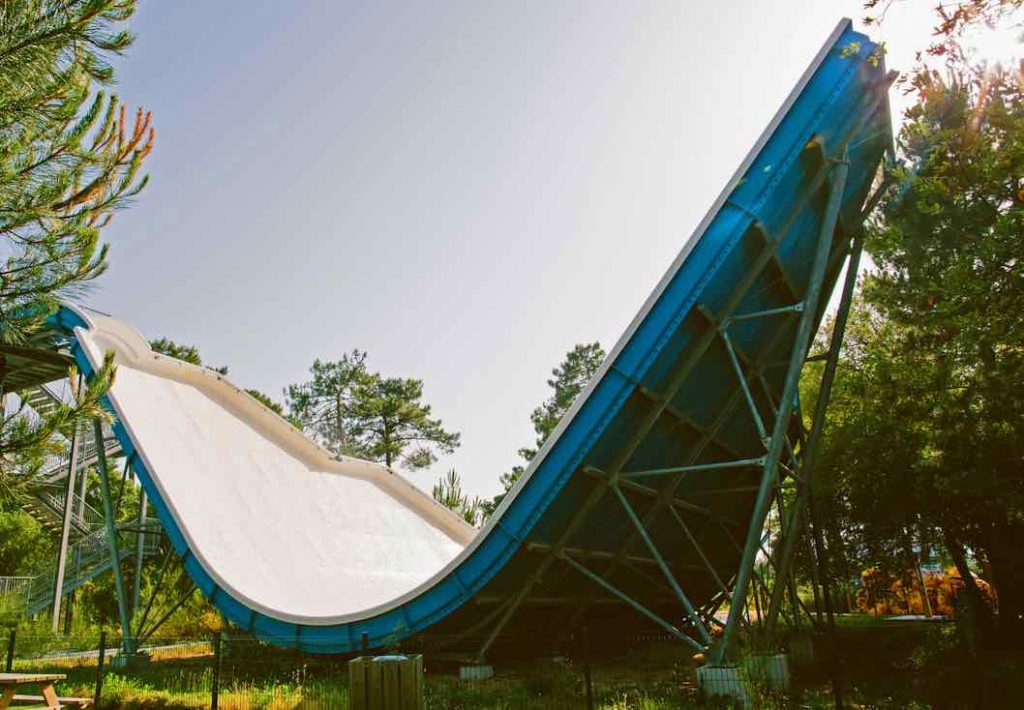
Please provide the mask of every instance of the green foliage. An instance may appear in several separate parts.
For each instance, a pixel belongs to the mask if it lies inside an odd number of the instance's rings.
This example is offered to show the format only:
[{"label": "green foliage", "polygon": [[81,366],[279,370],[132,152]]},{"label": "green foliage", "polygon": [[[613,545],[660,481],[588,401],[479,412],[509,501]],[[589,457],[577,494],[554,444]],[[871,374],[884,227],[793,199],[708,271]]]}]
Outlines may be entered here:
[{"label": "green foliage", "polygon": [[[229,366],[211,367],[204,364],[198,346],[178,343],[165,337],[149,341],[150,346],[155,352],[187,362],[194,365],[206,367],[224,376],[229,374]],[[297,427],[302,428],[297,420],[291,419],[285,410],[284,406],[259,390],[253,389],[245,389],[248,394],[283,418],[288,420]]]},{"label": "green foliage", "polygon": [[[531,420],[536,436],[534,446],[519,449],[518,454],[527,464],[532,460],[599,368],[605,357],[605,352],[598,342],[577,344],[566,354],[561,363],[552,370],[553,377],[546,381],[552,392],[549,397],[531,413]],[[502,473],[499,480],[503,489],[494,499],[482,503],[484,518],[491,515],[525,471],[525,466],[517,464],[509,471]]]},{"label": "green foliage", "polygon": [[162,337],[157,339],[150,341],[150,347],[156,352],[194,365],[206,367],[222,375],[227,375],[229,371],[227,366],[212,367],[204,364],[199,351],[196,346],[185,344],[180,344],[165,337]]},{"label": "green foliage", "polygon": [[[115,211],[125,206],[147,183],[140,169],[154,142],[150,115],[140,110],[129,118],[118,98],[96,89],[114,78],[109,56],[123,52],[133,40],[123,25],[135,8],[133,0],[93,0],[86,2],[15,0],[3,4],[0,40],[0,254],[0,346],[26,346],[63,299],[77,295],[106,268],[107,246],[100,242],[100,233]],[[0,419],[0,477],[39,457],[55,432],[97,415],[100,390],[111,381],[110,364],[75,407],[65,407],[41,421],[25,417],[21,410]]]},{"label": "green foliage", "polygon": [[460,444],[460,434],[446,430],[439,419],[431,418],[431,407],[422,402],[423,384],[421,380],[409,378],[383,377],[377,373],[362,378],[355,390],[355,396],[351,412],[351,430],[355,447],[363,458],[382,462],[389,467],[398,462],[412,470],[430,467],[436,460],[435,450],[450,455]]},{"label": "green foliage", "polygon": [[307,382],[290,385],[285,389],[286,403],[289,410],[299,421],[304,431],[337,456],[346,455],[356,455],[357,451],[351,431],[351,422],[356,390],[361,381],[369,375],[365,365],[366,353],[358,350],[354,350],[336,362],[315,360],[310,371],[310,378]]},{"label": "green foliage", "polygon": [[264,393],[258,390],[249,388],[246,392],[266,407],[287,421],[298,429],[302,430],[302,424],[296,416],[288,413],[283,405]]},{"label": "green foliage", "polygon": [[57,307],[57,299],[74,293],[105,270],[107,249],[99,243],[99,231],[109,220],[113,211],[125,205],[146,183],[139,170],[153,143],[149,114],[137,113],[132,123],[117,98],[94,90],[94,84],[111,83],[114,74],[107,57],[126,50],[133,38],[121,25],[134,12],[134,1],[122,0],[63,3],[23,0],[5,3],[0,45],[0,208],[0,234],[4,238],[6,259],[0,271],[0,294],[6,315],[0,323],[0,342],[21,343]]},{"label": "green foliage", "polygon": [[97,419],[108,420],[109,415],[100,402],[114,380],[115,368],[112,353],[107,353],[102,364],[88,384],[79,379],[73,368],[68,375],[72,390],[73,404],[63,403],[47,416],[27,416],[26,402],[22,399],[16,408],[0,410],[0,500],[14,500],[24,493],[23,486],[45,462],[47,455],[57,453],[66,445],[55,438],[58,433],[67,437],[75,426],[87,426],[87,422]]},{"label": "green foliage", "polygon": [[525,448],[520,450],[520,455],[527,461],[531,460],[557,426],[565,414],[599,368],[605,357],[605,352],[598,342],[575,345],[566,355],[562,362],[552,370],[553,377],[546,381],[552,391],[551,395],[531,413],[531,419],[536,435],[535,448],[531,449]]},{"label": "green foliage", "polygon": [[399,463],[412,470],[428,467],[436,461],[436,452],[451,453],[459,444],[460,434],[447,431],[440,420],[431,417],[431,407],[422,402],[423,384],[419,379],[386,377],[366,369],[366,352],[354,350],[335,362],[316,360],[311,368],[309,381],[289,386],[285,391],[289,409],[302,425],[303,429],[336,455],[347,455],[381,462],[390,467]]},{"label": "green foliage", "polygon": [[1021,236],[1024,220],[1024,95],[1017,77],[962,68],[949,78],[924,72],[915,79],[922,100],[909,113],[898,143],[915,176],[889,199],[868,232],[866,245],[877,269],[863,280],[863,296],[851,318],[818,469],[828,474],[820,497],[826,502],[833,550],[842,546],[862,561],[894,560],[905,566],[911,539],[944,543],[958,565],[966,565],[971,551],[1000,596],[1000,622],[1018,626],[1024,613],[1024,483],[1021,465],[1024,442],[1024,264],[1021,260]]},{"label": "green foliage", "polygon": [[471,525],[476,525],[480,523],[482,516],[482,502],[480,498],[471,499],[463,492],[461,479],[455,469],[450,469],[446,475],[439,479],[432,489],[432,493],[434,500],[453,511]]},{"label": "green foliage", "polygon": [[55,546],[53,540],[47,535],[38,522],[18,507],[0,505],[0,576],[30,576],[36,573],[39,568],[50,563],[55,555]]}]

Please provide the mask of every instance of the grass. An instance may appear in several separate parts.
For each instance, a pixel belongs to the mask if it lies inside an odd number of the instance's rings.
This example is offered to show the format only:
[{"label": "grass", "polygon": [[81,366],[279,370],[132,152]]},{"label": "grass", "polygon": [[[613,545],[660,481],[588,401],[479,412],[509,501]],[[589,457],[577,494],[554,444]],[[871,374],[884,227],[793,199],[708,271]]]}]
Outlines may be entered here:
[{"label": "grass", "polygon": [[[844,696],[854,706],[877,708],[968,707],[1024,707],[1024,656],[973,661],[962,652],[953,624],[881,621],[862,616],[839,617],[838,642],[834,665],[822,662],[812,669],[795,669],[790,694],[757,692],[758,707],[832,708],[832,678],[828,668],[837,667]],[[304,656],[247,642],[230,641],[223,662],[218,706],[236,710],[347,707],[346,667],[336,659]],[[583,668],[577,664],[548,662],[498,666],[499,674],[486,681],[465,682],[428,664],[425,689],[429,708],[501,710],[519,708],[574,708],[583,706]],[[651,643],[620,656],[595,659],[592,669],[595,706],[604,710],[671,710],[709,706],[700,704],[689,653],[675,644]],[[109,668],[104,680],[101,708],[209,708],[212,666],[208,643],[172,644],[154,650],[151,661],[124,668]],[[60,670],[69,676],[58,688],[60,694],[92,696],[96,674],[96,658],[76,658],[16,661],[15,670]]]}]

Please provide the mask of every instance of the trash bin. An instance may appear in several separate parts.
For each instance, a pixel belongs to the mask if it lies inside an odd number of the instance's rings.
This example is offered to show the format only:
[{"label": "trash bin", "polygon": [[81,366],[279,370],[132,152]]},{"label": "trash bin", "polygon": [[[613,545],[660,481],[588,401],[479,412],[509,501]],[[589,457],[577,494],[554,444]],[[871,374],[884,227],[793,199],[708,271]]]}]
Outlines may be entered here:
[{"label": "trash bin", "polygon": [[359,656],[348,663],[349,687],[349,710],[420,710],[424,709],[423,670],[422,655],[388,655],[384,656]]}]

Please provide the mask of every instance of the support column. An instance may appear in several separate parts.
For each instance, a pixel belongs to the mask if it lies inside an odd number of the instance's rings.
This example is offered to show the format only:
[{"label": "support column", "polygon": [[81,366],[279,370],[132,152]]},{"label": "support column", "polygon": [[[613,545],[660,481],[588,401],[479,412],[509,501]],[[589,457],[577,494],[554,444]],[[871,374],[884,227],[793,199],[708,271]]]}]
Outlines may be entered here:
[{"label": "support column", "polygon": [[849,166],[844,152],[843,159],[834,165],[828,200],[802,311],[771,436],[757,496],[754,506],[740,563],[728,618],[721,641],[715,651],[715,662],[720,664],[727,654],[746,601],[746,590],[751,578],[753,567],[760,544],[761,531],[774,493],[779,461],[783,449],[806,352],[811,337],[845,187]]},{"label": "support column", "polygon": [[79,427],[77,423],[73,428],[62,523],[61,539],[59,547],[52,610],[52,630],[54,635],[58,635],[60,631],[60,615],[68,550],[73,512],[73,505],[80,439],[79,434]]},{"label": "support column", "polygon": [[[834,323],[819,391],[802,459],[802,485],[798,481],[797,498],[791,518],[784,531],[779,556],[779,569],[786,570],[790,569],[801,520],[801,513],[807,505],[814,476],[814,464],[820,444],[821,435],[845,333],[863,250],[863,229],[858,229],[854,234],[840,301]],[[772,634],[782,602],[780,590],[774,589],[766,620],[766,633]],[[889,183],[885,180],[868,201],[862,214],[866,218],[885,194]]]},{"label": "support column", "polygon": [[131,627],[127,607],[124,583],[120,565],[121,561],[113,503],[111,498],[108,463],[106,458],[101,421],[96,418],[93,423],[94,435],[97,451],[97,461],[100,475],[106,533],[114,576],[123,641],[123,651],[128,658],[135,652],[135,642],[131,635]]},{"label": "support column", "polygon": [[140,487],[139,511],[137,521],[138,528],[136,545],[135,566],[135,574],[133,582],[133,589],[130,613],[132,617],[138,614],[140,601],[145,548],[145,525],[148,500],[146,491]]}]

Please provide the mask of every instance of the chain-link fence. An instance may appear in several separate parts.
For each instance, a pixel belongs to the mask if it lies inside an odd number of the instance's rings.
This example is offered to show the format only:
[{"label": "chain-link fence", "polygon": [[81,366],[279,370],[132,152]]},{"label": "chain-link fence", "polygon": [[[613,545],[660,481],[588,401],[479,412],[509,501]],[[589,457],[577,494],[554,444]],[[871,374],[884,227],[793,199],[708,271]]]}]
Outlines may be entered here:
[{"label": "chain-link fence", "polygon": [[[6,642],[5,668],[15,672],[60,672],[68,677],[55,686],[60,697],[92,698],[98,708],[348,708],[348,662],[353,656],[310,654],[270,646],[248,637],[218,634],[197,638],[152,637],[139,644],[132,655],[125,654],[121,639],[111,634],[66,637],[15,635],[12,631]],[[425,658],[424,695],[427,708],[600,708],[612,710],[691,707],[697,700],[693,668],[685,647],[659,639],[641,639],[617,656],[580,654],[498,663],[492,668],[471,668],[470,678],[458,661]]]}]

